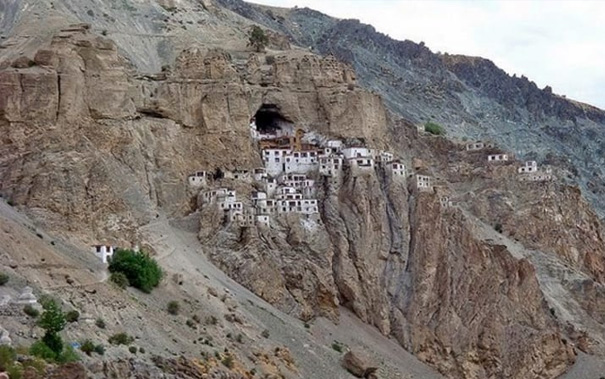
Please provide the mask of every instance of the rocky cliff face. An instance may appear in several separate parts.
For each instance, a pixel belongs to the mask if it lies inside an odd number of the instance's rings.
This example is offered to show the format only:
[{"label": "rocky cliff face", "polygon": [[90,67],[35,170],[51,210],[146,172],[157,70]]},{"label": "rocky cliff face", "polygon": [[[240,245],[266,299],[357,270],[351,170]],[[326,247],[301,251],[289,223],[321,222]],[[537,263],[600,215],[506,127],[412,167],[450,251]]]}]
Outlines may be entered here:
[{"label": "rocky cliff face", "polygon": [[[597,110],[581,114],[528,86],[519,96],[534,96],[533,111],[513,109],[521,103],[499,104],[499,93],[511,94],[524,85],[519,80],[489,87],[494,68],[487,63],[433,55],[424,45],[392,41],[355,22],[337,21],[308,10],[272,12],[239,3],[220,1],[258,18],[284,32],[293,21],[303,26],[291,38],[316,46],[352,63],[358,71],[332,57],[320,57],[285,43],[277,35],[275,46],[287,49],[258,55],[244,49],[246,22],[215,3],[204,3],[202,24],[230,41],[221,50],[216,42],[189,46],[174,54],[154,47],[150,67],[140,61],[146,49],[124,52],[136,35],[132,30],[126,37],[100,31],[107,19],[91,26],[64,27],[49,38],[28,43],[22,55],[11,53],[0,61],[0,193],[48,228],[80,244],[111,238],[124,244],[143,242],[142,230],[164,214],[175,219],[191,213],[200,219],[198,237],[210,259],[226,273],[272,305],[306,321],[323,316],[337,321],[343,306],[450,377],[479,377],[550,378],[561,374],[573,364],[580,337],[594,331],[595,353],[603,336],[602,323],[604,266],[602,224],[578,190],[559,182],[553,184],[521,183],[516,180],[516,160],[501,166],[487,166],[484,152],[467,153],[462,146],[442,138],[419,135],[411,121],[393,121],[379,95],[357,87],[357,78],[384,93],[388,107],[415,122],[432,113],[456,135],[500,127],[504,119],[478,123],[480,113],[493,106],[501,114],[519,114],[518,133],[500,139],[502,149],[520,135],[528,145],[534,136],[526,124],[551,99],[555,104],[541,116],[558,122],[569,117],[585,117],[587,125],[598,125]],[[249,120],[263,104],[277,110],[283,120],[321,136],[357,139],[371,147],[391,150],[404,161],[409,177],[394,181],[381,168],[361,175],[347,171],[339,182],[317,177],[320,217],[280,216],[271,228],[243,228],[223,223],[222,211],[202,205],[197,191],[187,186],[187,175],[200,170],[251,169],[262,165],[259,152],[249,135]],[[154,21],[187,25],[192,12],[178,11],[190,3],[145,1],[143,6],[161,13],[139,17],[145,31]],[[549,151],[559,178],[584,170],[558,157],[568,150]],[[430,174],[438,186],[436,192],[419,193],[414,190],[414,173]],[[234,188],[244,199],[257,187],[231,179],[219,179],[212,186]],[[387,57],[380,65],[365,64],[379,52]],[[444,194],[456,200],[457,207],[440,206]],[[480,96],[483,106],[469,111],[474,96]],[[152,74],[144,71],[159,64],[166,66]],[[318,35],[310,36],[308,26],[316,24]],[[445,104],[453,112],[433,112]],[[75,7],[68,14],[87,13],[84,9]],[[502,235],[492,230],[498,224],[503,230]],[[11,48],[25,45],[9,40]]]}]

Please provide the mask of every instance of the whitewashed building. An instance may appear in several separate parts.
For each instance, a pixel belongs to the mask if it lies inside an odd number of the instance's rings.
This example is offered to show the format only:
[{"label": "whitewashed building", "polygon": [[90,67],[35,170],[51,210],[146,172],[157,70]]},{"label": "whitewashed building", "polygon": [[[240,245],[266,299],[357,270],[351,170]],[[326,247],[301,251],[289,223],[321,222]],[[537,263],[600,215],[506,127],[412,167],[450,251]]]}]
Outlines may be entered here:
[{"label": "whitewashed building", "polygon": [[370,171],[374,169],[374,159],[370,157],[359,157],[357,158],[350,158],[347,160],[349,165],[354,173],[356,172],[363,171]]},{"label": "whitewashed building", "polygon": [[201,187],[206,185],[207,184],[209,175],[206,171],[199,171],[194,174],[188,176],[188,181],[190,186],[195,187]]},{"label": "whitewashed building", "polygon": [[247,182],[251,182],[252,178],[252,176],[249,170],[236,170],[232,172],[233,178],[234,179],[239,180]]},{"label": "whitewashed building", "polygon": [[506,154],[495,154],[491,155],[487,155],[489,156],[487,158],[488,162],[498,162],[507,161],[509,160],[509,156]]},{"label": "whitewashed building", "polygon": [[265,163],[266,174],[273,176],[277,176],[283,173],[285,168],[284,166],[285,160],[286,155],[290,155],[293,151],[291,149],[283,148],[277,148],[273,149],[263,149],[263,160]]},{"label": "whitewashed building", "polygon": [[270,225],[270,216],[267,214],[258,214],[256,215],[255,216],[255,221],[257,226],[266,227],[268,228]]},{"label": "whitewashed building", "polygon": [[482,142],[474,142],[466,144],[466,150],[469,151],[474,151],[481,150],[485,148],[485,144]]},{"label": "whitewashed building", "polygon": [[319,210],[318,209],[318,201],[315,199],[307,199],[302,201],[300,213],[308,215],[315,214],[317,214]]},{"label": "whitewashed building", "polygon": [[520,176],[520,180],[523,181],[532,181],[537,182],[550,181],[554,178],[552,174],[544,172],[536,172],[532,173],[528,173],[530,174]]},{"label": "whitewashed building", "polygon": [[342,156],[338,155],[331,155],[329,156],[323,156],[319,157],[319,173],[324,176],[338,176],[342,172],[343,164],[343,160]]},{"label": "whitewashed building", "polygon": [[397,161],[392,161],[386,164],[386,170],[388,174],[390,174],[391,177],[396,178],[405,178],[406,173],[404,164],[399,161],[395,160]]},{"label": "whitewashed building", "polygon": [[389,152],[382,151],[378,154],[377,161],[381,164],[386,164],[393,161],[394,160],[394,156],[393,154]]},{"label": "whitewashed building", "polygon": [[432,181],[430,176],[420,175],[416,174],[416,186],[417,190],[422,191],[431,191],[432,189]]},{"label": "whitewashed building", "polygon": [[118,248],[113,246],[107,245],[94,245],[92,248],[96,256],[104,263],[108,263],[108,262],[111,258],[117,249]]},{"label": "whitewashed building", "polygon": [[277,180],[274,178],[267,178],[267,179],[263,181],[265,191],[267,194],[268,198],[273,198],[276,192],[278,185]]},{"label": "whitewashed building", "polygon": [[348,147],[343,149],[342,148],[342,153],[346,159],[359,158],[370,158],[372,157],[370,149],[363,147]]},{"label": "whitewashed building", "polygon": [[530,173],[537,172],[538,170],[538,166],[536,161],[526,161],[523,166],[518,168],[518,172],[522,174],[526,173]]},{"label": "whitewashed building", "polygon": [[335,151],[339,151],[342,149],[343,143],[341,140],[328,140],[326,144],[327,147],[332,148],[337,150]]},{"label": "whitewashed building", "polygon": [[268,177],[266,169],[263,167],[259,168],[255,168],[253,171],[253,179],[256,181],[261,182],[267,178]]},{"label": "whitewashed building", "polygon": [[289,154],[285,156],[284,173],[307,173],[316,170],[319,164],[318,159],[318,152],[313,150],[308,151],[296,151]]}]

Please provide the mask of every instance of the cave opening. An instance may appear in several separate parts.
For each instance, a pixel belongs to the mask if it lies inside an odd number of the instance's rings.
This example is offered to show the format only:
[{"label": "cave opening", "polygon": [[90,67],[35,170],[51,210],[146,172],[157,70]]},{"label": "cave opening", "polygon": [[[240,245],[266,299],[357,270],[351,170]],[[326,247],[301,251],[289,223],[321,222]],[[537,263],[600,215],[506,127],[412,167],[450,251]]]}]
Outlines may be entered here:
[{"label": "cave opening", "polygon": [[292,129],[293,128],[293,124],[281,114],[278,107],[273,104],[263,104],[258,110],[255,115],[254,118],[258,133],[267,134],[279,135]]}]

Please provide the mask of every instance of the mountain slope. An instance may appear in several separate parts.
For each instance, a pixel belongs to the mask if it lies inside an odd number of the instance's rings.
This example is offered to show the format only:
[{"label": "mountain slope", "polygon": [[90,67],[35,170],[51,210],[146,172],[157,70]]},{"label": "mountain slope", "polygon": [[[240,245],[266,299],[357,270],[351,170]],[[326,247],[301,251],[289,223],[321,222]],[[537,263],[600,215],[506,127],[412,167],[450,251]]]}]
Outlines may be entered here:
[{"label": "mountain slope", "polygon": [[595,107],[568,100],[552,93],[551,88],[540,89],[525,77],[511,77],[487,59],[433,53],[422,43],[418,44],[411,41],[396,41],[376,31],[373,27],[354,20],[339,20],[306,8],[282,9],[254,5],[238,0],[217,0],[220,4],[254,21],[280,31],[301,46],[309,47],[322,54],[332,54],[342,61],[350,63],[356,70],[360,83],[380,93],[388,107],[397,115],[414,122],[436,121],[444,124],[450,136],[475,140],[491,140],[522,159],[537,159],[546,163],[555,162],[568,168],[570,179],[578,183],[601,217],[605,214],[605,173],[602,159],[604,142],[602,132],[605,127],[605,112]]}]

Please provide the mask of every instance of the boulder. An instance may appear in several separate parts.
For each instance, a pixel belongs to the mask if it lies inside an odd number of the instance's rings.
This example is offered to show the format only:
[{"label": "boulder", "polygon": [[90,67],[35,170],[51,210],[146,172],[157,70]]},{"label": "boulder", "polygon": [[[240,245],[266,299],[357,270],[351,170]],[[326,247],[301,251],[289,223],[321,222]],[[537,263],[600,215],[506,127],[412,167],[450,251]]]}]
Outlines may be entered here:
[{"label": "boulder", "polygon": [[369,378],[375,376],[375,372],[377,371],[377,367],[376,367],[371,364],[369,359],[366,355],[359,351],[351,350],[344,355],[342,361],[342,366],[348,371],[355,376],[361,378]]}]

